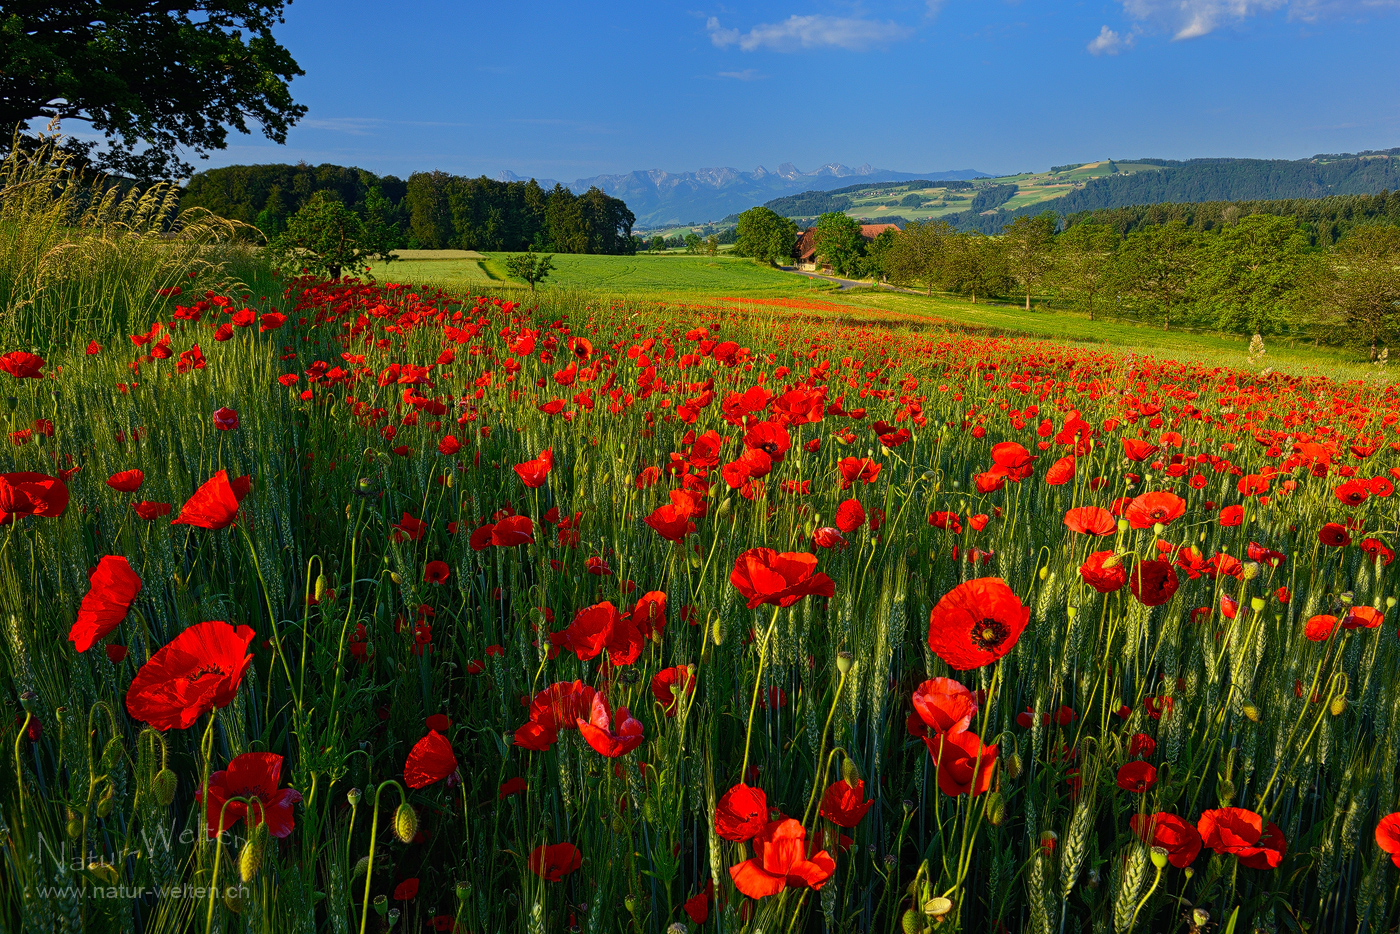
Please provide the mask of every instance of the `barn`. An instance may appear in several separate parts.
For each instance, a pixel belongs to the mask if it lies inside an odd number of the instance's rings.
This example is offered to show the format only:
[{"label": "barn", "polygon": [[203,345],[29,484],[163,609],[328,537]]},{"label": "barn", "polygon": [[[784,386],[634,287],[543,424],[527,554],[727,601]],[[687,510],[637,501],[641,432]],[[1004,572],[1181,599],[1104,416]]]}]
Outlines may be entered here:
[{"label": "barn", "polygon": [[[817,265],[815,243],[815,227],[807,227],[794,245],[793,257],[799,270],[808,272],[817,271]],[[886,230],[899,230],[896,224],[886,223],[884,224],[862,224],[860,228],[862,237],[869,243]],[[829,272],[829,266],[824,270]]]}]

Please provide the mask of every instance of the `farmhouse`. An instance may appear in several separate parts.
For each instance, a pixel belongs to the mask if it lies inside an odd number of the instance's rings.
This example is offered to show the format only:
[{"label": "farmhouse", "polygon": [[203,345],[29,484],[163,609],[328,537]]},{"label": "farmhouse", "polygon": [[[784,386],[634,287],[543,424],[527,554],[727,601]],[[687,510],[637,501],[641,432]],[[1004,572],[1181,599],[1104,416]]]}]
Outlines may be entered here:
[{"label": "farmhouse", "polygon": [[[815,227],[807,227],[793,246],[793,256],[800,271],[817,271],[817,263],[815,243]],[[899,230],[896,224],[888,223],[884,224],[862,224],[860,228],[863,239],[869,243],[886,230]],[[830,271],[830,267],[826,266],[823,271]]]}]

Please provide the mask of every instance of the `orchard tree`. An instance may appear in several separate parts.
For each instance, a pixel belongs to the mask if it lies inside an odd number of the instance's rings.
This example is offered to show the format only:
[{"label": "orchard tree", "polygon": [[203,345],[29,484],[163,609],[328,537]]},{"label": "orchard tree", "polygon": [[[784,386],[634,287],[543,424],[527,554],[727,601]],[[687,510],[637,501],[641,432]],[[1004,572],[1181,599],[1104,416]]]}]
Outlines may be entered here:
[{"label": "orchard tree", "polygon": [[818,218],[814,231],[814,247],[818,261],[830,265],[838,275],[845,276],[855,275],[865,246],[860,225],[856,220],[841,212],[825,212]]},{"label": "orchard tree", "polygon": [[509,255],[504,262],[505,267],[512,275],[525,281],[530,285],[530,289],[533,293],[538,282],[543,281],[554,268],[551,255],[540,256],[531,251],[524,254]]},{"label": "orchard tree", "polygon": [[307,108],[293,102],[288,83],[304,72],[273,36],[273,26],[282,21],[283,0],[5,0],[0,13],[0,137],[7,146],[13,131],[36,119],[85,122],[106,138],[105,150],[93,156],[96,164],[109,171],[145,179],[189,174],[193,168],[179,157],[185,149],[200,156],[226,147],[229,127],[248,134],[250,121],[259,124],[265,137],[280,144]]},{"label": "orchard tree", "polygon": [[1400,227],[1382,224],[1369,224],[1356,227],[1340,241],[1315,284],[1312,294],[1330,316],[1330,336],[1354,344],[1369,345],[1371,361],[1376,361],[1378,348],[1400,337]]},{"label": "orchard tree", "polygon": [[1215,311],[1215,326],[1225,329],[1268,334],[1286,330],[1295,319],[1294,313],[1308,263],[1307,241],[1295,219],[1265,214],[1247,215],[1206,238],[1202,251],[1201,269],[1192,286],[1203,302]]},{"label": "orchard tree", "polygon": [[1057,237],[1055,244],[1056,259],[1052,277],[1053,284],[1077,306],[1085,310],[1090,320],[1094,319],[1095,302],[1109,287],[1113,258],[1120,239],[1113,228],[1100,224],[1082,223],[1071,227]]},{"label": "orchard tree", "polygon": [[794,222],[765,207],[755,207],[741,213],[738,219],[734,253],[776,266],[790,260],[793,246],[797,237],[797,228]]},{"label": "orchard tree", "polygon": [[1003,292],[1009,280],[1002,240],[975,232],[961,232],[949,239],[945,271],[946,281],[952,290],[970,294],[972,303],[976,304],[977,296]]},{"label": "orchard tree", "polygon": [[947,221],[930,220],[911,222],[895,236],[889,252],[885,259],[885,271],[891,281],[897,284],[922,284],[930,296],[936,284],[942,281],[949,258],[950,243],[957,232]]},{"label": "orchard tree", "polygon": [[1057,223],[1056,214],[1047,211],[1035,217],[1023,216],[1003,228],[1002,239],[1008,272],[1025,292],[1025,310],[1030,311],[1032,291],[1049,275],[1053,260],[1052,249]]},{"label": "orchard tree", "polygon": [[280,266],[297,270],[303,269],[338,280],[344,269],[360,270],[368,260],[393,261],[392,244],[385,241],[385,232],[381,229],[368,229],[359,216],[327,191],[319,191],[314,193],[290,219],[285,231],[271,240],[267,249]]},{"label": "orchard tree", "polygon": [[1165,224],[1149,225],[1134,231],[1125,238],[1115,257],[1114,268],[1115,284],[1132,299],[1162,314],[1164,332],[1169,329],[1173,310],[1186,303],[1200,262],[1200,241],[1197,232],[1186,227],[1183,221],[1174,220]]}]

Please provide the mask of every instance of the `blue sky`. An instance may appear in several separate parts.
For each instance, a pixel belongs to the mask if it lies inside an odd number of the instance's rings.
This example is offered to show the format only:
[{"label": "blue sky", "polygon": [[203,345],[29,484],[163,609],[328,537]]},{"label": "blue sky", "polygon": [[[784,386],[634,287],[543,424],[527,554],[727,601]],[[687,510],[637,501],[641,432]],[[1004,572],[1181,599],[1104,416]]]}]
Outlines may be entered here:
[{"label": "blue sky", "polygon": [[292,90],[310,111],[281,148],[258,136],[230,138],[230,148],[198,166],[274,161],[335,162],[403,176],[419,169],[493,175],[501,170],[562,180],[655,167],[675,171],[717,166],[744,169],[792,162],[805,171],[830,161],[908,171],[972,168],[999,174],[1101,158],[1226,156],[1289,157],[1400,146],[1400,81],[1394,69],[1400,38],[1400,0],[899,0],[712,3],[706,1],[467,3],[294,0],[278,35],[306,72]]}]

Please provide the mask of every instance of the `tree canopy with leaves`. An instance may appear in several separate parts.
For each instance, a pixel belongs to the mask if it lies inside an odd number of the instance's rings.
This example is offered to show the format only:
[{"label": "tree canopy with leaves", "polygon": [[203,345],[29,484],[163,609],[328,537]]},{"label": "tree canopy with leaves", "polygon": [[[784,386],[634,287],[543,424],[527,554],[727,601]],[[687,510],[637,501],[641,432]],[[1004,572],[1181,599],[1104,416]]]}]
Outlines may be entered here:
[{"label": "tree canopy with leaves", "polygon": [[1095,302],[1108,287],[1112,277],[1114,255],[1119,243],[1117,232],[1106,224],[1084,223],[1070,228],[1056,238],[1056,256],[1052,276],[1056,286],[1073,304],[1086,311],[1090,320],[1094,320]]},{"label": "tree canopy with leaves", "polygon": [[1004,228],[1002,234],[1003,246],[1009,272],[1024,291],[1025,299],[1025,310],[1030,311],[1032,291],[1044,280],[1051,270],[1053,257],[1052,251],[1057,225],[1057,218],[1054,213],[1048,211],[1036,216],[1022,216]]},{"label": "tree canopy with leaves", "polygon": [[394,258],[389,244],[383,241],[383,232],[369,226],[354,212],[333,196],[324,192],[316,192],[288,222],[287,229],[270,242],[269,251],[286,267],[307,270],[334,279],[339,277],[344,269],[359,269],[367,261],[377,259],[388,261]]},{"label": "tree canopy with leaves", "polygon": [[101,0],[6,0],[0,11],[0,118],[6,143],[11,131],[36,119],[81,120],[106,137],[106,149],[94,159],[104,169],[147,179],[188,174],[192,169],[181,157],[182,150],[201,155],[226,147],[229,127],[248,134],[252,122],[260,125],[265,136],[280,144],[307,108],[293,102],[288,82],[304,72],[272,35],[273,24],[280,22],[285,0]]},{"label": "tree canopy with leaves", "polygon": [[819,217],[814,228],[813,243],[818,261],[831,267],[839,275],[845,276],[854,275],[863,252],[864,244],[860,225],[856,220],[841,212],[826,212]]},{"label": "tree canopy with leaves", "polygon": [[793,245],[797,236],[797,228],[794,222],[765,207],[755,207],[741,213],[738,218],[735,251],[738,255],[751,257],[759,261],[775,265],[790,260]]},{"label": "tree canopy with leaves", "polygon": [[929,295],[944,276],[949,257],[949,243],[955,235],[954,229],[945,221],[931,219],[924,221],[912,221],[895,237],[884,262],[885,272],[891,281],[900,285],[914,283],[923,285]]}]

